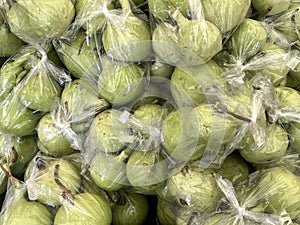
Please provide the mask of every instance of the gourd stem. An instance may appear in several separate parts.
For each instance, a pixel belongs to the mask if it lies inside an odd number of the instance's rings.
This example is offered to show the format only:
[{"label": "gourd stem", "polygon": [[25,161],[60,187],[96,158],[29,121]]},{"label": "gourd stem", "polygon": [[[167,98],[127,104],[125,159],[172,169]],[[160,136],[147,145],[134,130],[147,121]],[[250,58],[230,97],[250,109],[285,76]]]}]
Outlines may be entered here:
[{"label": "gourd stem", "polygon": [[17,184],[21,184],[21,182],[16,178],[12,176],[10,169],[8,171],[2,164],[1,162],[0,164],[0,168],[4,173],[13,183]]},{"label": "gourd stem", "polygon": [[13,154],[13,159],[11,160],[11,164],[15,164],[17,161],[19,157],[18,153],[17,152],[13,146],[12,150]]},{"label": "gourd stem", "polygon": [[103,111],[109,107],[109,103],[107,101],[103,100],[101,100],[101,103],[100,101],[96,108],[96,113],[99,113]]},{"label": "gourd stem", "polygon": [[250,123],[251,123],[251,119],[245,117],[237,114],[229,110],[228,109],[225,105],[220,104],[220,102],[217,102],[216,105],[217,109],[221,111],[222,112],[224,112],[236,118],[237,119]]},{"label": "gourd stem", "polygon": [[56,163],[54,173],[54,178],[57,185],[61,188],[62,192],[62,197],[68,202],[72,205],[74,205],[74,202],[75,198],[72,194],[61,182],[58,176],[59,170],[60,165]]},{"label": "gourd stem", "polygon": [[0,163],[0,167],[2,171],[3,171],[6,176],[10,178],[11,175],[10,174],[6,168],[1,164],[3,163]]},{"label": "gourd stem", "polygon": [[225,111],[226,113],[240,120],[250,123],[251,121],[251,119],[244,117],[235,113],[230,111],[226,108]]},{"label": "gourd stem", "polygon": [[122,205],[122,206],[126,205],[127,201],[128,201],[128,197],[127,194],[123,193],[119,193],[119,197],[117,203],[118,205]]},{"label": "gourd stem", "polygon": [[77,55],[79,56],[81,52],[85,42],[86,42],[86,39],[90,37],[88,36],[87,32],[85,32],[83,37],[80,43]]}]

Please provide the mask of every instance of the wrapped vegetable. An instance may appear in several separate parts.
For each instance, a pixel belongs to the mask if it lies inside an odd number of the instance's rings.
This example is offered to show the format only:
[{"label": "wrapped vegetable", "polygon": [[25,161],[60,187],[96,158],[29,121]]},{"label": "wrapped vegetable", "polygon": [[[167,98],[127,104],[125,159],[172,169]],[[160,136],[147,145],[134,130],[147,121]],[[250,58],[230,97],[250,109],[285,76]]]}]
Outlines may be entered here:
[{"label": "wrapped vegetable", "polygon": [[[299,174],[300,96],[296,89],[300,87],[297,20],[299,4],[295,1],[267,0],[261,2],[246,0],[235,1],[225,0],[160,0],[57,0],[49,3],[38,0],[0,1],[0,33],[4,26],[4,37],[12,35],[10,40],[1,39],[0,58],[5,61],[0,71],[0,193],[6,193],[6,199],[0,217],[0,224],[13,224],[17,223],[67,225],[71,224],[136,225],[159,223],[163,225],[210,225],[214,224],[237,225],[289,225],[300,221],[299,197],[300,193]],[[8,59],[2,59],[1,49],[11,50],[10,42],[17,41],[32,44],[19,50]],[[11,182],[16,182],[12,193]],[[14,175],[25,181],[17,181]]]},{"label": "wrapped vegetable", "polygon": [[200,2],[202,2],[204,15],[206,19],[214,24],[219,28],[222,33],[224,33],[231,30],[236,26],[245,18],[248,11],[250,7],[251,1],[249,0],[236,1],[226,0],[218,1],[210,0],[208,1],[204,0]]},{"label": "wrapped vegetable", "polygon": [[179,106],[196,106],[202,103],[209,103],[210,100],[208,94],[204,90],[217,82],[218,78],[221,78],[222,70],[212,59],[205,64],[198,66],[190,68],[184,67],[176,67],[172,75],[170,87],[172,95],[176,101]]},{"label": "wrapped vegetable", "polygon": [[124,105],[134,100],[144,91],[147,80],[144,78],[145,74],[145,71],[137,65],[135,64],[116,63],[112,62],[107,58],[103,58],[103,69],[99,77],[98,82],[98,86],[100,95],[105,99],[112,104],[117,106],[120,105]]},{"label": "wrapped vegetable", "polygon": [[208,61],[222,49],[222,39],[220,30],[215,25],[201,17],[195,20],[188,20],[177,10],[172,9],[170,16],[176,23],[159,23],[153,32],[152,39],[152,46],[155,53],[160,59],[162,62],[178,66],[193,66],[200,65]]},{"label": "wrapped vegetable", "polygon": [[[40,46],[33,47],[29,46],[22,49],[8,61],[6,63],[1,69],[1,83],[5,88],[3,89],[1,97],[5,98],[9,92],[11,92],[15,87],[19,87],[17,94],[19,95],[20,100],[24,106],[34,110],[49,112],[56,97],[60,96],[62,89],[61,85],[63,85],[71,80],[69,76],[64,70],[58,68],[47,59],[46,53]],[[34,85],[37,89],[31,89]]]},{"label": "wrapped vegetable", "polygon": [[45,52],[41,47],[37,46],[35,47],[29,46],[23,48],[7,61],[5,65],[1,68],[0,75],[0,83],[3,88],[1,92],[1,108],[0,113],[1,121],[0,128],[3,133],[19,136],[27,135],[32,133],[43,113],[41,113],[50,111],[55,99],[60,96],[62,90],[62,86],[70,81],[69,75],[63,70],[56,67],[48,60]]},{"label": "wrapped vegetable", "polygon": [[40,225],[47,225],[51,224],[53,220],[52,216],[50,212],[45,205],[41,204],[42,203],[36,202],[28,201],[25,196],[26,189],[26,185],[17,185],[10,183],[7,194],[6,193],[5,203],[2,209],[1,214],[0,220],[1,224],[13,225],[19,223],[23,224]]},{"label": "wrapped vegetable", "polygon": [[107,24],[105,29],[103,33],[103,45],[107,55],[114,60],[123,61],[135,62],[143,60],[150,54],[151,50],[151,38],[150,29],[147,23],[134,15],[131,10],[128,0],[119,0],[122,7],[120,15],[110,15],[108,12],[107,19]]},{"label": "wrapped vegetable", "polygon": [[[230,59],[232,58],[228,53],[224,53],[223,64],[228,66],[224,74],[228,79],[230,83],[236,82],[240,83],[244,82],[240,79],[245,77],[249,80],[256,76],[261,76],[271,80],[274,86],[284,86],[286,82],[287,76],[290,69],[288,66],[291,60],[291,56],[290,52],[286,51],[279,46],[275,44],[268,43],[261,47],[260,51],[252,57],[251,57],[246,61],[240,59],[244,58]],[[221,54],[219,57],[223,57]]]},{"label": "wrapped vegetable", "polygon": [[70,125],[73,131],[80,133],[84,133],[89,128],[92,121],[97,113],[99,113],[109,107],[109,103],[103,99],[98,97],[97,85],[90,80],[82,79],[77,79],[72,81],[69,85],[65,87],[62,93],[61,98],[61,106],[64,111],[65,109],[65,118],[61,118],[60,120],[65,119],[65,122]]},{"label": "wrapped vegetable", "polygon": [[249,71],[249,75],[252,76],[255,74],[260,73],[271,80],[274,86],[284,85],[286,77],[289,71],[289,67],[287,65],[287,61],[288,63],[290,59],[290,55],[284,51],[284,50],[279,47],[275,45],[269,44],[270,45],[265,45],[258,54],[251,59],[250,60],[255,63],[259,61],[260,59],[260,67],[258,63],[258,68],[254,68],[257,66],[253,66],[253,70],[250,66]]},{"label": "wrapped vegetable", "polygon": [[169,200],[175,202],[184,208],[188,209],[192,211],[194,210],[202,212],[212,212],[216,209],[217,203],[222,194],[213,175],[213,170],[208,170],[200,171],[198,165],[194,163],[189,163],[184,166],[179,170],[175,169],[176,172],[171,176],[168,179],[162,195],[163,199],[164,198],[168,197]]},{"label": "wrapped vegetable", "polygon": [[151,65],[150,71],[150,75],[153,76],[162,77],[168,79],[170,78],[174,70],[174,67],[170,65],[160,62],[160,61],[157,57],[156,59]]},{"label": "wrapped vegetable", "polygon": [[[284,11],[283,11],[278,15],[274,15],[273,18],[271,16],[270,20],[272,21],[271,24],[274,28],[284,35],[284,36],[288,41],[291,45],[292,45],[299,42],[298,30],[299,26],[300,17],[299,10],[299,4],[292,4]],[[286,3],[285,7],[289,5],[287,4]],[[283,9],[285,8],[280,8]]]},{"label": "wrapped vegetable", "polygon": [[[90,175],[95,184],[101,188],[109,191],[118,190],[128,185],[128,181],[126,175],[126,165],[125,163],[128,158],[131,151],[129,148],[128,150],[124,150],[119,154],[106,154],[105,152],[99,151],[95,154],[90,163],[89,168]],[[87,151],[91,151],[90,149]]]},{"label": "wrapped vegetable", "polygon": [[46,204],[53,207],[62,205],[61,204],[65,201],[61,195],[61,190],[59,186],[55,183],[54,173],[56,165],[60,165],[60,180],[63,185],[73,194],[77,192],[80,186],[81,178],[77,169],[72,163],[67,160],[60,158],[55,158],[39,156],[36,156],[30,163],[27,169],[24,177],[27,187],[28,196],[30,200],[37,200],[42,203]]},{"label": "wrapped vegetable", "polygon": [[230,53],[238,58],[237,60],[239,60],[243,61],[250,57],[255,55],[256,54],[263,48],[267,41],[267,32],[263,26],[260,22],[252,19],[247,19],[242,20],[242,22],[229,39],[226,45],[227,48]]},{"label": "wrapped vegetable", "polygon": [[[283,168],[279,167],[275,167],[268,170],[264,171],[262,175],[257,184],[257,188],[263,192],[265,197],[264,201],[268,201],[268,205],[266,211],[270,213],[279,213],[284,210],[285,210],[292,219],[296,219],[299,215],[299,190],[299,178],[291,172]],[[291,192],[294,195],[290,195]]]},{"label": "wrapped vegetable", "polygon": [[187,16],[189,12],[189,1],[187,0],[180,0],[182,1],[176,0],[162,0],[164,1],[156,0],[149,0],[148,3],[149,10],[152,14],[154,16],[159,19],[164,20],[168,18],[169,17],[172,10],[174,8],[178,9],[184,15],[182,16]]},{"label": "wrapped vegetable", "polygon": [[[240,186],[235,190],[232,185],[228,180],[216,176],[218,186],[223,193],[225,197],[220,202],[218,211],[211,214],[205,215],[205,222],[202,224],[208,225],[219,224],[222,220],[222,223],[227,225],[240,224],[256,225],[261,224],[280,225],[287,224],[291,224],[292,222],[291,218],[284,212],[279,212],[275,214],[269,214],[264,211],[265,207],[264,201],[266,197],[266,192],[262,189],[258,189],[255,186],[254,189],[246,189],[251,186]],[[262,201],[259,203],[257,202]]]},{"label": "wrapped vegetable", "polygon": [[9,61],[8,61],[1,67],[0,78],[1,92],[0,97],[1,101],[5,99],[17,84],[19,84],[33,66],[32,64],[36,63],[38,57],[34,54],[35,52],[33,48],[25,48],[18,53],[20,54],[15,54],[15,56],[12,56]]},{"label": "wrapped vegetable", "polygon": [[82,37],[84,37],[84,32],[81,28],[75,35],[68,38],[64,36],[59,38],[54,39],[52,42],[57,53],[59,58],[71,74],[77,78],[81,78],[86,76],[92,78],[97,77],[100,72],[100,65],[98,52],[100,51],[100,46],[96,39],[100,39],[99,33],[95,38],[90,39],[89,46],[86,43],[82,44]]},{"label": "wrapped vegetable", "polygon": [[214,110],[209,104],[201,104],[190,111],[185,112],[185,110],[172,112],[165,119],[162,132],[162,144],[167,153],[174,158],[181,161],[200,159],[206,150],[207,151],[218,152],[222,145],[230,141],[234,137],[237,127],[234,119],[227,115],[223,115]]},{"label": "wrapped vegetable", "polygon": [[265,15],[274,15],[282,12],[288,9],[289,6],[291,1],[287,0],[269,0],[265,1],[253,0],[251,1],[253,6],[256,10],[258,12]]},{"label": "wrapped vegetable", "polygon": [[269,161],[270,160],[274,160],[279,159],[285,155],[289,143],[287,133],[285,130],[278,125],[272,125],[267,127],[266,138],[265,142],[263,146],[257,146],[252,142],[249,140],[247,140],[246,144],[243,149],[240,150],[241,155],[249,162],[254,163],[264,163]]},{"label": "wrapped vegetable", "polygon": [[19,100],[16,95],[11,95],[0,103],[0,119],[1,117],[0,128],[1,132],[12,135],[21,136],[25,136],[33,133],[42,115],[41,112],[31,110],[25,107]]},{"label": "wrapped vegetable", "polygon": [[[166,20],[171,13],[174,8],[178,9],[183,16],[186,17],[190,16],[191,13],[194,20],[193,14],[203,14],[206,20],[210,21],[218,27],[222,33],[229,31],[239,24],[245,17],[247,13],[250,6],[251,1],[245,0],[239,2],[223,0],[222,2],[208,1],[200,1],[200,7],[198,1],[190,0],[176,1],[178,0],[164,0],[162,1],[150,0],[148,4],[150,12],[157,18],[162,20]],[[237,9],[243,9],[238,11],[240,12],[236,13]]]},{"label": "wrapped vegetable", "polygon": [[56,125],[52,118],[51,114],[47,114],[41,118],[37,127],[37,132],[39,143],[39,147],[42,152],[57,157],[74,153],[75,149],[71,148],[72,144],[69,140],[70,139],[64,130],[57,126]]},{"label": "wrapped vegetable", "polygon": [[284,156],[278,160],[273,160],[266,163],[260,164],[254,164],[255,169],[258,170],[262,170],[269,169],[275,167],[282,167],[298,175],[299,174],[298,170],[299,170],[300,163],[299,158],[300,158],[300,154],[294,150],[292,149],[288,149],[288,150]]},{"label": "wrapped vegetable", "polygon": [[161,225],[168,225],[172,224],[177,225],[194,224],[198,224],[203,221],[202,216],[202,214],[196,211],[187,210],[181,207],[176,204],[166,201],[161,198],[158,198],[157,207],[157,216],[159,221]]},{"label": "wrapped vegetable", "polygon": [[176,217],[176,213],[175,209],[180,207],[174,207],[174,205],[166,201],[161,198],[158,198],[157,206],[156,209],[157,217],[160,223],[160,224],[164,225],[175,224]]},{"label": "wrapped vegetable", "polygon": [[[115,131],[121,132],[116,136],[116,140],[121,141],[123,136],[127,142],[118,144],[112,142],[112,138],[108,139],[113,145],[111,147],[118,147],[117,151],[111,152],[105,150],[106,146],[100,147],[95,147],[89,143],[85,153],[87,161],[91,160],[89,170],[92,178],[98,186],[106,190],[117,190],[127,185],[133,186],[135,190],[144,193],[149,194],[155,189],[162,184],[168,172],[167,163],[161,154],[160,145],[160,132],[161,122],[165,112],[161,106],[148,104],[140,107],[136,110],[133,118],[128,114],[128,119],[124,118],[123,124],[118,121],[113,122],[110,127]],[[118,129],[118,122],[123,126],[129,128],[129,133],[122,134],[120,129]],[[119,114],[119,121],[125,113],[121,114],[115,110],[111,112],[113,117]],[[108,137],[112,137],[112,133],[107,128],[105,132]],[[98,122],[98,128],[104,129],[104,123],[101,127]],[[98,141],[101,140],[98,134]],[[104,122],[104,118],[99,121]],[[102,141],[104,144],[104,137]],[[117,116],[114,120],[118,118]]]},{"label": "wrapped vegetable", "polygon": [[110,10],[114,8],[114,5],[112,4],[112,0],[96,0],[98,1],[90,0],[76,0],[75,6],[76,12],[76,20],[79,20],[82,25],[87,32],[87,34],[91,36],[93,32],[100,31],[104,28],[106,23],[106,19],[104,13],[105,10]]},{"label": "wrapped vegetable", "polygon": [[[126,122],[126,120],[123,122],[121,115],[123,115],[121,111],[114,109],[109,109],[102,112],[96,116],[91,125],[88,136],[87,142],[87,146],[93,146],[102,151],[109,153],[118,152],[123,149],[129,144],[135,142],[136,138],[130,127]],[[124,116],[129,114],[125,113]]]},{"label": "wrapped vegetable", "polygon": [[120,197],[116,203],[112,208],[112,220],[113,224],[118,225],[142,225],[145,221],[147,217],[149,210],[149,205],[148,201],[146,197],[140,194],[130,193],[126,193],[122,192],[121,194],[120,192]]},{"label": "wrapped vegetable", "polygon": [[18,38],[12,33],[11,32],[4,19],[2,15],[1,9],[0,11],[0,38],[1,42],[0,53],[0,57],[9,57],[12,55],[25,44],[23,41]]},{"label": "wrapped vegetable", "polygon": [[112,220],[112,212],[109,204],[104,197],[94,193],[80,193],[73,196],[71,189],[68,189],[61,181],[61,175],[64,170],[61,164],[57,163],[54,168],[54,177],[56,185],[61,189],[62,195],[64,198],[63,204],[60,207],[57,212],[54,219],[54,224],[59,225],[73,223],[84,224],[82,223],[91,224],[97,224],[110,225]]},{"label": "wrapped vegetable", "polygon": [[41,42],[47,40],[60,36],[68,27],[71,23],[75,15],[75,9],[73,3],[69,0],[58,0],[55,2],[48,2],[41,0],[22,0],[13,4],[9,10],[7,17],[8,23],[12,32],[18,37],[22,40],[29,43]]},{"label": "wrapped vegetable", "polygon": [[221,176],[229,180],[234,184],[237,184],[247,179],[249,174],[249,170],[250,170],[246,162],[241,158],[239,154],[235,153],[231,154],[232,155],[227,156],[219,170],[215,171]]},{"label": "wrapped vegetable", "polygon": [[136,190],[144,194],[152,194],[154,190],[158,188],[164,184],[164,182],[168,175],[168,163],[161,154],[159,147],[155,149],[147,149],[143,151],[134,151],[130,156],[126,165],[126,172],[127,178],[131,185]]},{"label": "wrapped vegetable", "polygon": [[33,158],[37,152],[38,150],[35,136],[32,135],[28,136],[20,137],[16,137],[5,135],[1,135],[0,138],[1,145],[0,152],[0,157],[8,163],[10,164],[10,168],[12,175],[16,176],[17,177],[21,177],[24,173],[28,164]]},{"label": "wrapped vegetable", "polygon": [[96,223],[106,225],[110,225],[112,220],[111,211],[108,204],[104,198],[98,195],[90,193],[81,193],[74,196],[74,200],[71,204],[67,202],[62,205],[59,209],[55,216],[54,224],[60,225],[72,223],[86,223],[94,224]]},{"label": "wrapped vegetable", "polygon": [[163,121],[167,115],[168,111],[168,108],[166,107],[155,104],[144,104],[136,109],[134,112],[134,118],[137,119],[139,124],[143,127],[142,130],[142,140],[140,140],[139,147],[141,147],[145,149],[143,150],[148,150],[159,147],[161,143],[161,133],[162,125]]}]

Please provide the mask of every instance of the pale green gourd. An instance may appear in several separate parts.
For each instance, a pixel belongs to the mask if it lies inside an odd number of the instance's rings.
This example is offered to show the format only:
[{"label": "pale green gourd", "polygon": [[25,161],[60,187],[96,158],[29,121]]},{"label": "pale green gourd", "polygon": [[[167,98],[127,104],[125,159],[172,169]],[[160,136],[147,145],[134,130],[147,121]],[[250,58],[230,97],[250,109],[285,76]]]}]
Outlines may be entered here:
[{"label": "pale green gourd", "polygon": [[107,24],[105,29],[103,33],[103,45],[107,55],[115,60],[122,61],[136,62],[144,60],[151,52],[151,37],[149,25],[144,21],[137,17],[132,14],[128,0],[120,0],[123,12],[125,13],[130,12],[125,18],[124,14],[119,16],[113,16],[107,19]]},{"label": "pale green gourd", "polygon": [[10,9],[8,13],[7,19],[11,30],[17,37],[26,42],[31,43],[39,42],[51,39],[55,37],[59,37],[68,27],[71,23],[75,15],[75,10],[74,6],[70,0],[59,0],[48,2],[50,1],[38,0],[18,0]]},{"label": "pale green gourd", "polygon": [[184,66],[193,66],[200,65],[208,61],[222,49],[222,38],[221,33],[217,27],[209,21],[203,20],[188,20],[178,11],[172,11],[171,17],[176,21],[175,25],[160,23],[153,32],[152,40],[152,46],[155,53],[160,58],[161,62],[177,66],[179,65]]}]

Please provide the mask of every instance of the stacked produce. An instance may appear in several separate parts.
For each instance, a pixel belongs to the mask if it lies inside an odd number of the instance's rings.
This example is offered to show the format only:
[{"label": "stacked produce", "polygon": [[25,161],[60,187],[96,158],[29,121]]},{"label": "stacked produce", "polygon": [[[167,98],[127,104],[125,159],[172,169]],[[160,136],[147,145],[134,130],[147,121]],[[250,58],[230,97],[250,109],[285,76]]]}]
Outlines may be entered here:
[{"label": "stacked produce", "polygon": [[300,3],[290,0],[202,0],[17,0],[1,0],[0,6],[0,193],[4,198],[0,215],[0,224],[51,225],[140,225],[144,224],[173,225],[261,224],[276,225],[300,224],[300,38]]}]

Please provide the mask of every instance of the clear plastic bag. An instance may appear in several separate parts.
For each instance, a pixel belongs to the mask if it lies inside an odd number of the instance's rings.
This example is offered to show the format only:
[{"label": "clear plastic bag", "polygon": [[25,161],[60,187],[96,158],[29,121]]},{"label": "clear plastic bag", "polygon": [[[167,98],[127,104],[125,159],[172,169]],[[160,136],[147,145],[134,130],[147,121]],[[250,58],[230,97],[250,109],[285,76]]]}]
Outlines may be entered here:
[{"label": "clear plastic bag", "polygon": [[[48,42],[53,45],[65,71],[52,64],[44,49],[47,44],[24,47],[4,63],[0,72],[0,131],[4,133],[5,154],[0,156],[0,163],[4,169],[0,175],[0,192],[8,191],[0,220],[14,224],[20,220],[43,224],[37,217],[47,220],[48,224],[67,224],[138,225],[155,222],[147,221],[156,206],[157,221],[163,225],[260,224],[287,225],[300,220],[299,199],[299,109],[300,95],[294,90],[286,87],[297,88],[299,58],[297,49],[298,34],[289,32],[297,27],[298,3],[288,3],[278,9],[272,0],[266,1],[273,6],[267,9],[249,0],[200,1],[190,0],[151,0],[147,1],[112,0],[64,0],[51,7],[35,27],[32,19],[40,13],[37,6],[24,17],[24,24],[14,33],[27,42]],[[0,0],[0,7],[7,15],[13,31],[18,21],[14,22],[11,15],[18,6],[18,13],[22,14],[25,8],[19,8],[25,0],[9,3]],[[29,150],[27,160],[20,154],[21,164],[14,162],[12,152],[22,139]],[[22,189],[17,196],[23,200],[19,204],[10,189],[12,180]],[[35,205],[29,215],[15,216],[13,209],[20,211],[30,209],[29,205]],[[44,33],[46,19],[56,21],[48,32]],[[38,4],[40,8],[49,4],[35,0],[30,0],[25,6]],[[36,152],[38,147],[39,151],[27,166],[28,161]],[[11,176],[17,174],[24,183]],[[68,16],[59,21],[62,14]],[[24,34],[24,28],[32,30]],[[42,28],[37,35],[36,28]]]},{"label": "clear plastic bag", "polygon": [[5,16],[5,11],[0,4],[0,38],[1,42],[0,53],[0,57],[9,57],[15,53],[18,49],[22,47],[25,43],[14,35],[10,30],[7,24]]},{"label": "clear plastic bag", "polygon": [[75,15],[75,9],[73,4],[71,0],[64,0],[51,3],[39,0],[35,0],[27,1],[22,0],[17,2],[9,1],[8,2],[10,5],[9,10],[7,13],[7,20],[11,30],[14,34],[22,40],[28,43],[40,43],[44,41],[48,41],[55,37],[60,36],[68,27],[71,23]]},{"label": "clear plastic bag", "polygon": [[137,108],[134,115],[125,110],[123,112],[115,109],[110,109],[102,112],[96,116],[89,131],[85,147],[84,156],[87,163],[86,168],[97,185],[107,191],[123,189],[128,186],[132,186],[135,192],[146,194],[155,194],[154,190],[163,184],[168,172],[168,160],[164,158],[162,150],[160,146],[160,132],[162,123],[162,119],[166,113],[166,109],[161,106],[153,104],[149,104]]},{"label": "clear plastic bag", "polygon": [[5,197],[4,204],[2,208],[0,216],[0,220],[1,224],[5,224],[10,225],[18,223],[37,225],[47,225],[51,224],[53,220],[53,216],[46,206],[42,204],[37,202],[29,201],[26,196],[26,185],[22,184],[17,184],[10,181],[8,185],[8,189]]},{"label": "clear plastic bag", "polygon": [[32,133],[43,113],[50,111],[56,97],[60,97],[63,86],[67,83],[71,81],[70,77],[67,72],[57,67],[51,62],[47,58],[46,52],[39,46],[26,46],[19,51],[7,61],[1,68],[0,83],[3,88],[1,92],[1,131],[4,133],[19,136],[23,136]]},{"label": "clear plastic bag", "polygon": [[[56,165],[60,165],[60,176],[61,182],[71,193],[75,194],[78,190],[81,184],[80,167],[76,167],[70,160],[61,158],[54,158],[47,156],[40,155],[36,155],[27,167],[26,172],[24,176],[25,184],[26,182],[28,196],[30,200],[37,200],[42,203],[53,207],[60,206],[64,201],[62,196],[60,187],[55,183],[54,170],[55,172]],[[77,161],[81,159],[79,158]]]},{"label": "clear plastic bag", "polygon": [[[267,195],[272,193],[275,189],[264,190],[264,186],[257,189],[252,189],[248,192],[240,189],[234,189],[231,183],[227,180],[220,177],[216,177],[216,179],[218,186],[224,194],[225,198],[219,203],[219,208],[216,212],[209,215],[204,216],[205,220],[204,225],[210,225],[219,224],[222,220],[222,223],[227,225],[242,224],[258,224],[269,224],[275,225],[292,224],[292,221],[288,214],[284,211],[280,212],[276,214],[269,213],[264,211],[264,205],[259,205],[258,201],[264,201]],[[246,198],[240,198],[241,193]]]}]

